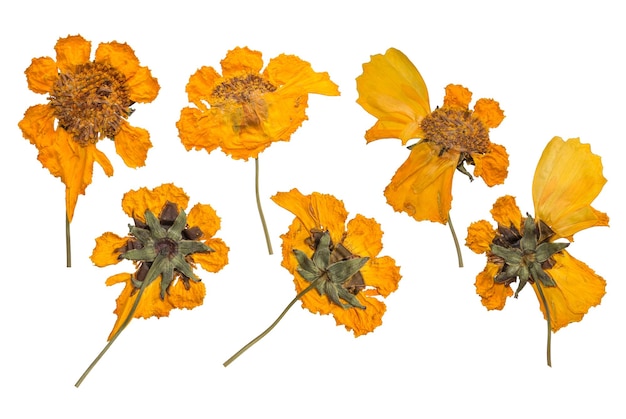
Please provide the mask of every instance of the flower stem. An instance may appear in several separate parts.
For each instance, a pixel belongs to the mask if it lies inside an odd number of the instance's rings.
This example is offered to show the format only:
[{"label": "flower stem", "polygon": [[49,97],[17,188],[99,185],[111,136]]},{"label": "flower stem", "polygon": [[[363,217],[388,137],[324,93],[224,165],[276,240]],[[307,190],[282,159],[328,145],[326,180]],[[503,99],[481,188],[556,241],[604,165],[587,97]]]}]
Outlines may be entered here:
[{"label": "flower stem", "polygon": [[75,387],[79,387],[84,380],[94,367],[108,350],[114,342],[130,322],[135,312],[141,297],[148,281],[143,281],[142,285],[133,304],[129,313],[124,321],[118,330],[109,341],[103,349],[93,361],[81,376],[75,384]]},{"label": "flower stem", "polygon": [[449,226],[454,242],[457,254],[458,261],[459,267],[463,267],[463,261],[460,247],[453,225],[451,219],[450,214],[448,214],[448,219],[447,223]]},{"label": "flower stem", "polygon": [[66,265],[67,267],[71,267],[71,248],[70,227],[70,222],[66,211],[66,222],[65,226],[66,242]]},{"label": "flower stem", "polygon": [[535,281],[536,286],[546,312],[547,326],[548,331],[547,340],[547,366],[551,367],[551,325],[550,313],[546,298],[544,294],[539,281]]},{"label": "flower stem", "polygon": [[313,281],[311,284],[299,293],[294,298],[286,307],[283,311],[278,317],[268,328],[255,338],[243,347],[236,353],[227,360],[223,365],[226,367],[234,361],[247,350],[269,333],[280,321],[284,317],[287,312],[295,303],[298,300],[304,295],[316,286],[317,281]]},{"label": "flower stem", "polygon": [[263,228],[269,254],[272,255],[273,251],[265,219],[262,208],[259,195],[259,163],[258,156],[255,160],[255,183],[256,201],[259,214]]}]

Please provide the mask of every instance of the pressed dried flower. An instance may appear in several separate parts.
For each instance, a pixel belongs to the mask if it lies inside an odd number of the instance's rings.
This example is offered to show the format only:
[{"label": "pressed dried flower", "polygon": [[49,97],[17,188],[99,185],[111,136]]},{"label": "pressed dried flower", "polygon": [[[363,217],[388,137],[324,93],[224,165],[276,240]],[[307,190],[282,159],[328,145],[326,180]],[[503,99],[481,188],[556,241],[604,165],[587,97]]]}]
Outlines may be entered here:
[{"label": "pressed dried flower", "polygon": [[[461,85],[447,85],[443,105],[431,111],[427,87],[415,65],[400,51],[391,47],[384,55],[373,55],[370,62],[363,64],[363,73],[356,79],[359,96],[356,102],[379,120],[364,134],[367,142],[385,138],[399,138],[404,146],[410,139],[421,139],[411,146],[409,157],[396,172],[384,193],[388,203],[397,211],[406,213],[418,221],[427,220],[451,225],[449,216],[452,198],[452,180],[456,169],[474,180],[466,168],[464,164],[475,165],[474,175],[482,178],[489,187],[503,183],[507,175],[508,165],[508,154],[503,146],[491,143],[489,136],[489,130],[498,126],[504,119],[504,115],[497,102],[491,99],[480,99],[475,103],[473,111],[469,109],[472,93]],[[452,229],[461,266],[462,262],[456,237]]]},{"label": "pressed dried flower", "polygon": [[40,94],[48,94],[48,103],[29,107],[19,125],[24,137],[39,149],[38,159],[54,176],[60,177],[66,188],[66,226],[68,230],[68,267],[71,263],[69,247],[69,229],[79,194],[83,194],[92,180],[93,165],[96,161],[108,176],[113,175],[113,167],[107,156],[96,147],[98,141],[106,137],[114,140],[117,153],[121,156],[126,165],[133,168],[143,166],[151,144],[148,131],[130,125],[127,120],[134,110],[130,107],[137,102],[144,103],[153,102],[159,91],[159,85],[147,67],[140,66],[133,50],[126,44],[115,42],[101,43],[96,50],[94,59],[90,60],[91,42],[78,35],[59,39],[55,47],[56,61],[50,57],[34,58],[25,72],[30,90]]},{"label": "pressed dried flower", "polygon": [[262,221],[270,255],[272,251],[258,195],[258,154],[277,141],[289,141],[291,136],[307,118],[305,111],[308,105],[308,95],[312,93],[335,96],[340,94],[337,85],[330,80],[328,73],[316,73],[309,63],[293,55],[282,54],[272,59],[264,70],[261,52],[238,47],[228,52],[221,62],[222,72],[221,76],[213,67],[204,66],[191,76],[186,88],[189,101],[195,106],[183,108],[177,125],[180,139],[187,150],[195,149],[210,152],[218,147],[235,159],[255,158],[257,204]]},{"label": "pressed dried flower", "polygon": [[353,332],[356,337],[371,332],[380,325],[387,305],[381,300],[397,289],[401,276],[393,258],[379,255],[382,249],[382,230],[375,220],[358,214],[346,224],[347,213],[342,202],[331,195],[316,193],[304,195],[296,189],[286,192],[281,192],[272,197],[277,204],[291,212],[296,216],[287,233],[282,235],[283,266],[293,275],[297,294],[274,324],[227,361],[226,366],[269,332],[297,300],[302,300],[302,306],[313,313],[332,314],[337,324]]},{"label": "pressed dried flower", "polygon": [[117,300],[117,320],[108,338],[109,343],[76,384],[78,386],[103,354],[133,318],[143,318],[168,316],[172,308],[191,309],[202,304],[206,291],[204,284],[193,270],[197,263],[208,272],[218,272],[228,263],[228,248],[221,239],[213,237],[220,228],[220,219],[210,205],[196,204],[189,212],[185,212],[189,199],[183,190],[171,184],[164,184],[152,190],[144,188],[126,193],[122,201],[122,208],[134,221],[128,236],[122,237],[108,231],[96,239],[96,246],[91,257],[96,266],[102,267],[118,263],[123,260],[132,260],[135,266],[135,272],[115,274],[106,280],[107,285],[123,283],[124,288]]},{"label": "pressed dried flower", "polygon": [[[580,321],[590,308],[599,304],[605,292],[605,280],[585,264],[572,256],[565,250],[569,243],[556,241],[563,238],[572,241],[575,233],[592,226],[608,226],[608,215],[593,208],[591,204],[600,192],[606,180],[602,174],[602,165],[600,157],[591,153],[589,144],[581,144],[578,138],[565,141],[555,136],[546,147],[536,168],[532,187],[535,212],[534,218],[529,214],[524,218],[511,195],[498,198],[491,212],[498,229],[493,228],[489,222],[482,220],[469,225],[466,245],[475,252],[487,254],[487,266],[476,278],[476,288],[486,309],[502,309],[508,297],[517,296],[524,286],[530,283],[535,292],[548,326],[547,365],[551,365],[550,345],[551,334],[573,322]],[[510,285],[520,279],[515,293]]]}]

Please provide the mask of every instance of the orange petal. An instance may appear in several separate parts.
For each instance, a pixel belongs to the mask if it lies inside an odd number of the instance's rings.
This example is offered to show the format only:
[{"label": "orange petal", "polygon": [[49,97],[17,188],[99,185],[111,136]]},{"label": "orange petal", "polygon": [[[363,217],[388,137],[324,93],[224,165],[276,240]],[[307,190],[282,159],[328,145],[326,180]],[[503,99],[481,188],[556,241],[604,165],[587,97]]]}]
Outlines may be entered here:
[{"label": "orange petal", "polygon": [[118,250],[126,245],[128,241],[128,237],[122,237],[110,232],[106,232],[96,239],[96,245],[90,258],[96,266],[101,267],[116,264],[121,260],[118,257],[122,254]]},{"label": "orange petal", "polygon": [[266,111],[264,116],[262,112],[258,112],[261,132],[254,127],[250,127],[251,138],[246,138],[246,133],[242,133],[241,138],[242,142],[248,143],[248,148],[255,149],[262,146],[261,151],[275,141],[288,141],[293,133],[301,126],[304,121],[308,119],[306,112],[308,105],[308,95],[304,92],[288,92],[284,90],[280,90],[275,92],[265,94],[263,98],[263,105],[260,109]]},{"label": "orange petal", "polygon": [[160,86],[157,79],[153,77],[150,70],[146,67],[143,66],[138,68],[134,75],[127,79],[127,83],[129,87],[129,96],[132,101],[140,103],[148,103],[153,101],[157,96],[160,90]]},{"label": "orange petal", "polygon": [[555,238],[566,238],[571,241],[575,233],[593,226],[608,226],[608,216],[604,213],[596,210],[590,205],[602,189],[606,181],[602,173],[603,166],[600,157],[592,153],[589,144],[581,144],[579,139],[575,138],[564,141],[559,137],[554,137],[546,147],[538,163],[533,180],[533,198],[536,218],[546,223],[556,234]]},{"label": "orange petal", "polygon": [[449,84],[445,89],[445,93],[443,105],[445,107],[459,108],[468,109],[469,103],[471,102],[472,94],[469,90],[461,85],[457,85]]},{"label": "orange petal", "polygon": [[214,252],[204,253],[196,253],[190,256],[194,262],[199,264],[206,271],[215,273],[219,271],[228,264],[228,258],[229,248],[220,238],[213,238],[202,241],[214,250]]},{"label": "orange petal", "polygon": [[54,117],[54,111],[52,107],[48,105],[36,105],[28,108],[23,118],[18,124],[25,138],[27,139],[40,150],[53,145],[57,137],[54,127],[55,118]]},{"label": "orange petal", "polygon": [[227,53],[226,57],[221,61],[222,73],[224,78],[228,78],[251,74],[259,74],[263,66],[262,56],[261,52],[252,50],[247,47],[237,47]]},{"label": "orange petal", "polygon": [[418,221],[427,220],[446,224],[451,206],[452,196],[451,192],[453,176],[460,154],[449,151],[440,156],[438,148],[427,142],[421,142],[413,147],[408,158],[397,171],[385,191],[387,202],[398,212],[405,212]]},{"label": "orange petal", "polygon": [[521,233],[522,215],[517,205],[514,197],[507,195],[497,199],[491,211],[494,220],[499,224],[508,228],[511,226],[515,226]]},{"label": "orange petal", "polygon": [[473,115],[483,122],[484,125],[489,128],[494,128],[498,127],[503,120],[505,116],[503,111],[501,110],[498,102],[492,99],[487,99],[481,98],[475,103]]},{"label": "orange petal", "polygon": [[223,80],[217,71],[211,67],[203,66],[194,73],[189,79],[189,81],[186,86],[186,91],[188,96],[188,100],[193,103],[198,107],[206,110],[206,106],[201,102],[204,101],[211,103],[211,96],[219,80]]},{"label": "orange petal", "polygon": [[131,126],[128,122],[124,121],[120,126],[120,130],[116,135],[114,139],[116,151],[122,158],[124,162],[128,167],[135,168],[144,166],[148,151],[152,146],[149,133],[146,129]]},{"label": "orange petal", "polygon": [[490,223],[484,220],[472,223],[468,228],[468,234],[466,240],[466,245],[474,252],[479,254],[484,253],[490,250],[492,242],[496,235],[496,232]]},{"label": "orange petal", "polygon": [[398,287],[399,281],[402,277],[400,273],[400,267],[396,265],[396,261],[387,255],[382,257],[374,258],[370,259],[360,271],[367,286],[376,288],[377,294],[387,297],[392,292],[396,291]]},{"label": "orange petal", "polygon": [[95,62],[106,63],[110,65],[125,75],[128,79],[132,79],[139,70],[140,68],[140,63],[133,50],[128,44],[114,41],[112,42],[99,44],[95,54]]},{"label": "orange petal", "polygon": [[296,217],[289,227],[288,232],[280,236],[282,243],[281,247],[282,253],[282,258],[281,265],[293,275],[299,275],[296,271],[298,264],[293,254],[293,249],[296,248],[305,252],[307,256],[312,257],[313,250],[311,248],[305,245],[305,240],[310,237],[310,233],[301,223]]},{"label": "orange petal", "polygon": [[[553,255],[556,265],[545,271],[557,282],[555,287],[541,287],[550,308],[551,328],[555,332],[570,323],[580,321],[590,308],[599,305],[605,293],[606,281],[584,263],[571,256],[568,252],[564,251]],[[543,303],[536,288],[536,284],[533,285],[545,319],[545,311]]]},{"label": "orange petal", "polygon": [[491,187],[503,183],[508,174],[508,167],[509,165],[508,154],[503,146],[495,144],[490,144],[490,151],[484,154],[474,153],[476,154],[471,154],[475,164],[474,175],[483,179],[487,185]]},{"label": "orange petal", "polygon": [[330,80],[329,74],[326,72],[317,73],[312,69],[311,64],[294,55],[288,55],[282,54],[277,57],[270,60],[267,67],[264,72],[264,76],[274,85],[284,92],[284,94],[291,93],[291,94],[304,95],[312,93],[335,96],[339,94],[338,86]]},{"label": "orange petal", "polygon": [[[159,317],[164,316],[168,316],[172,306],[168,302],[160,299],[160,277],[148,285],[144,291],[133,315],[133,318],[148,318],[154,316]],[[116,300],[116,308],[114,312],[117,316],[114,326],[108,338],[109,341],[119,330],[129,315],[135,300],[140,294],[137,290],[131,295],[134,288],[130,281],[130,274],[120,274],[115,277],[119,277],[112,282],[113,277],[108,279],[107,286],[115,282],[120,282],[120,279],[125,278],[125,286],[118,298]]]},{"label": "orange petal", "polygon": [[113,167],[110,161],[106,155],[102,152],[96,148],[94,151],[94,158],[96,162],[100,165],[107,176],[112,176],[114,172]]},{"label": "orange petal", "polygon": [[182,309],[192,309],[203,304],[203,301],[206,294],[206,288],[203,282],[199,282],[189,281],[189,290],[185,289],[183,281],[179,280],[169,288],[166,298],[171,305],[175,308]]},{"label": "orange petal", "polygon": [[343,244],[354,254],[363,257],[375,258],[382,249],[382,237],[383,233],[381,229],[380,224],[371,218],[367,218],[358,213],[356,217],[349,221],[347,225],[347,233]]},{"label": "orange petal", "polygon": [[496,265],[488,262],[485,269],[477,275],[475,284],[477,294],[481,296],[481,303],[489,310],[498,309],[496,310],[501,310],[505,305],[507,297],[513,296],[513,289],[508,285],[499,283],[495,283],[494,279],[499,271],[499,267]]},{"label": "orange petal", "polygon": [[25,70],[28,86],[31,91],[41,94],[49,93],[52,89],[55,82],[59,78],[57,64],[51,57],[42,57],[40,58],[33,58],[30,66]]},{"label": "orange petal", "polygon": [[56,55],[56,61],[59,69],[63,72],[72,72],[75,70],[76,66],[84,64],[90,61],[91,47],[91,42],[86,40],[81,35],[75,35],[64,38],[60,38],[55,45]]},{"label": "orange petal", "polygon": [[189,198],[182,189],[170,183],[171,184],[163,184],[151,190],[147,188],[143,187],[137,190],[132,190],[126,193],[122,200],[122,207],[124,212],[129,216],[145,222],[144,212],[148,209],[158,218],[164,206],[168,201],[177,205],[179,211],[185,209],[188,204]]},{"label": "orange petal", "polygon": [[215,211],[210,205],[197,203],[190,211],[187,216],[187,224],[192,227],[196,226],[200,228],[204,234],[202,237],[207,238],[213,237],[220,228],[220,218]]},{"label": "orange petal", "polygon": [[205,112],[194,108],[182,108],[180,120],[176,123],[181,141],[188,151],[194,148],[198,150],[204,149],[209,153],[219,146],[220,137],[231,133],[232,129],[217,119],[216,115],[219,111],[212,109]]},{"label": "orange petal", "polygon": [[322,194],[315,192],[310,195],[304,196],[298,189],[293,189],[288,192],[279,192],[271,198],[275,203],[294,214],[305,228],[308,236],[311,229],[317,228],[323,230],[328,230],[334,243],[340,242],[345,229],[345,222],[347,218],[347,214],[343,202],[331,195]]},{"label": "orange petal", "polygon": [[353,331],[355,338],[373,331],[374,329],[382,324],[382,317],[386,310],[385,304],[375,298],[366,297],[361,293],[356,297],[367,309],[354,308],[344,309],[336,305],[332,304],[331,308],[331,312],[335,319],[337,325],[344,325],[346,329]]},{"label": "orange petal", "polygon": [[79,194],[84,194],[87,186],[92,183],[93,165],[96,154],[96,148],[94,144],[90,144],[84,147],[79,145],[73,140],[72,136],[63,129],[59,128],[57,131],[57,138],[52,145],[41,150],[39,156],[40,161],[50,170],[53,175],[60,177],[62,181],[66,186],[66,209],[68,218],[71,223],[75,208]]},{"label": "orange petal", "polygon": [[431,113],[430,109],[428,93],[425,83],[417,69],[409,59],[399,50],[390,47],[384,55],[379,54],[371,56],[370,62],[363,64],[363,73],[356,79],[359,95],[357,102],[369,113],[378,119],[375,125],[367,131],[365,139],[369,141],[385,138],[399,138],[404,145],[410,138],[422,138],[423,134],[420,125],[423,118]]},{"label": "orange petal", "polygon": [[130,275],[132,274],[126,273],[118,273],[108,278],[105,282],[106,285],[109,286],[119,283],[124,283],[129,281],[130,279]]}]

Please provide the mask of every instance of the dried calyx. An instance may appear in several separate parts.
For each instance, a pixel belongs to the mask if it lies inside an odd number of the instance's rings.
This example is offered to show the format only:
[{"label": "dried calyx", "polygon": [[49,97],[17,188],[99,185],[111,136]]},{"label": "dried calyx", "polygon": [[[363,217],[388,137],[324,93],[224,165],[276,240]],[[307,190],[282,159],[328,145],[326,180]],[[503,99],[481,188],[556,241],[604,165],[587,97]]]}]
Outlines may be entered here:
[{"label": "dried calyx", "polygon": [[298,263],[297,271],[305,280],[315,286],[320,295],[327,295],[331,301],[345,309],[353,307],[365,309],[356,297],[359,291],[365,288],[365,284],[359,271],[369,259],[368,257],[359,257],[354,255],[340,243],[333,245],[328,231],[323,232],[315,230],[311,233],[310,244],[315,248],[311,259],[302,251],[297,249],[293,250]]},{"label": "dried calyx", "polygon": [[129,225],[130,235],[134,238],[129,240],[124,248],[118,250],[122,252],[119,259],[128,259],[139,263],[137,271],[132,280],[136,292],[147,281],[145,287],[161,275],[160,293],[161,299],[164,299],[169,286],[177,277],[182,280],[185,288],[189,290],[189,280],[196,282],[201,281],[194,273],[188,257],[195,253],[214,252],[208,245],[196,240],[204,234],[197,226],[188,228],[186,224],[187,218],[184,210],[178,211],[175,204],[169,202],[163,207],[158,220],[150,210],[146,210],[145,215],[146,224],[135,218],[135,226]]},{"label": "dried calyx", "polygon": [[565,249],[569,244],[548,241],[555,233],[543,222],[536,223],[528,213],[521,233],[513,226],[508,227],[498,226],[498,234],[492,243],[489,258],[493,262],[503,267],[493,280],[498,283],[510,284],[519,278],[520,282],[514,296],[516,297],[527,282],[534,283],[539,281],[542,286],[551,287],[556,285],[554,280],[544,271],[554,266],[553,255]]}]

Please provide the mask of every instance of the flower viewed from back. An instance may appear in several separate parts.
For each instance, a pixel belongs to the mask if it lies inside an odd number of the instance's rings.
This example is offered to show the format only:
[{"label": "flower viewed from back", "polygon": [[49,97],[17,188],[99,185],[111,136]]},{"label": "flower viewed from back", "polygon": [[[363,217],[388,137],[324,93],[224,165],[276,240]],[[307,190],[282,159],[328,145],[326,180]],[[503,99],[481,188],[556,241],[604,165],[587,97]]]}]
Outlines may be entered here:
[{"label": "flower viewed from back", "polygon": [[204,66],[191,76],[186,88],[189,100],[195,107],[185,107],[177,124],[179,135],[186,149],[205,149],[208,153],[219,146],[225,153],[237,159],[257,158],[259,153],[276,141],[287,141],[307,117],[305,113],[309,94],[339,95],[338,86],[330,80],[328,73],[316,73],[309,63],[293,55],[282,54],[270,60],[264,70],[261,52],[239,47],[228,52],[221,62],[222,72],[221,76],[214,68]]},{"label": "flower viewed from back", "polygon": [[271,198],[276,203],[296,216],[287,233],[282,235],[283,266],[293,275],[297,294],[272,325],[225,362],[224,367],[228,365],[272,330],[296,301],[301,300],[302,306],[313,313],[332,314],[338,325],[342,324],[357,337],[370,332],[380,325],[387,305],[381,300],[397,289],[401,276],[393,258],[386,256],[378,256],[382,248],[382,232],[379,224],[373,219],[358,214],[346,224],[347,214],[343,202],[330,195],[315,192],[310,195],[304,195],[295,188],[288,192],[280,192]]},{"label": "flower viewed from back", "polygon": [[108,176],[113,175],[113,167],[106,155],[96,147],[98,141],[106,137],[114,140],[117,153],[121,156],[127,166],[134,168],[143,166],[151,144],[148,131],[130,125],[127,120],[134,110],[130,107],[136,102],[147,103],[155,100],[160,87],[148,68],[141,66],[133,50],[126,44],[115,42],[101,43],[95,51],[95,58],[91,60],[91,43],[78,35],[59,39],[55,47],[56,61],[50,57],[34,58],[25,72],[30,90],[36,93],[48,95],[48,103],[31,106],[19,124],[24,137],[37,147],[39,152],[38,159],[54,176],[60,177],[66,188],[66,207],[67,223],[71,222],[79,194],[84,194],[86,188],[92,181],[93,165],[96,161]]},{"label": "flower viewed from back", "polygon": [[[493,228],[489,222],[482,220],[469,225],[466,245],[475,252],[487,254],[487,266],[476,278],[476,288],[486,309],[503,309],[508,296],[517,296],[526,284],[530,283],[538,298],[540,308],[548,323],[548,335],[573,322],[580,321],[590,308],[599,304],[605,292],[605,280],[585,264],[572,256],[565,249],[570,243],[556,241],[563,238],[572,241],[575,233],[592,226],[608,226],[608,215],[593,208],[591,204],[600,192],[606,180],[602,174],[602,165],[600,157],[591,153],[589,144],[581,144],[578,138],[565,141],[555,136],[546,147],[537,166],[532,187],[535,210],[535,218],[529,214],[523,217],[512,196],[498,198],[491,212],[498,229]],[[515,293],[510,285],[520,279]],[[548,364],[550,365],[550,340],[548,340]]]},{"label": "flower viewed from back", "polygon": [[[183,190],[171,184],[164,184],[152,190],[144,188],[126,193],[122,200],[122,208],[134,221],[127,236],[122,237],[110,232],[105,233],[96,239],[96,244],[91,258],[96,266],[102,267],[118,263],[123,260],[132,260],[135,266],[134,272],[116,274],[107,279],[106,285],[124,283],[124,288],[118,298],[115,312],[117,319],[108,339],[112,343],[133,318],[143,318],[168,316],[171,309],[193,308],[202,304],[206,292],[205,285],[193,271],[197,263],[208,272],[218,272],[228,263],[228,247],[221,239],[213,237],[220,228],[220,219],[209,204],[195,204],[188,213],[184,212],[190,200]],[[79,381],[78,386],[89,371],[91,366]]]},{"label": "flower viewed from back", "polygon": [[453,175],[456,169],[473,179],[463,164],[475,165],[474,175],[482,178],[489,187],[503,183],[507,175],[508,165],[508,154],[503,146],[491,143],[488,130],[498,126],[505,117],[497,102],[491,99],[480,99],[475,103],[473,111],[469,109],[472,93],[461,85],[447,85],[442,107],[431,111],[427,88],[419,72],[410,60],[399,50],[390,47],[384,55],[373,55],[370,62],[363,64],[363,73],[356,79],[359,96],[357,101],[364,109],[379,120],[364,134],[367,142],[385,138],[399,138],[404,145],[411,139],[421,139],[411,147],[409,157],[396,172],[385,191],[387,202],[397,211],[405,212],[418,221],[427,220],[444,224],[448,222],[452,198],[451,190]]},{"label": "flower viewed from back", "polygon": [[309,195],[304,195],[296,189],[286,192],[281,192],[272,197],[275,202],[296,216],[287,233],[282,235],[283,266],[293,275],[296,291],[301,292],[315,280],[311,275],[308,261],[312,260],[319,267],[320,252],[326,251],[329,259],[320,265],[325,265],[362,258],[367,259],[358,271],[340,283],[333,281],[332,275],[325,275],[316,287],[318,292],[309,292],[301,297],[303,307],[314,313],[332,314],[338,325],[342,324],[356,336],[371,332],[382,323],[382,317],[386,309],[381,297],[386,297],[397,288],[401,276],[393,258],[386,256],[378,256],[382,248],[382,231],[379,224],[373,219],[358,214],[346,224],[347,213],[342,202],[333,196],[315,192]]}]

